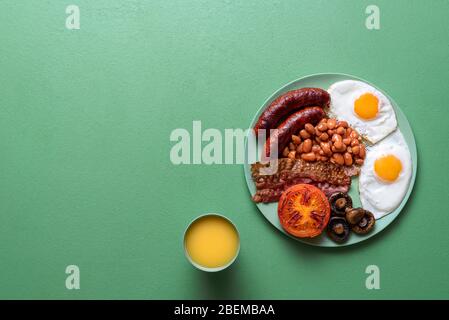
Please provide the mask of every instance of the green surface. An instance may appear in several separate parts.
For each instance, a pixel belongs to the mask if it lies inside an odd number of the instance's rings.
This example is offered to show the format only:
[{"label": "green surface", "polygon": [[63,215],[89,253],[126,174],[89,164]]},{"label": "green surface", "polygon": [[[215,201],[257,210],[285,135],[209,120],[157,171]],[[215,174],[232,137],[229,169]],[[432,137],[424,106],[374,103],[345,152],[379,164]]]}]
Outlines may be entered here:
[{"label": "green surface", "polygon": [[[360,242],[365,241],[374,236],[386,228],[398,215],[406,204],[413,189],[417,171],[417,153],[415,139],[411,128],[406,116],[393,99],[383,92],[390,101],[394,109],[398,123],[398,127],[404,137],[409,149],[412,162],[412,172],[409,173],[411,177],[407,192],[398,207],[391,213],[377,220],[373,231],[365,235],[358,235],[353,232],[345,243],[336,243],[329,238],[324,231],[320,236],[312,238],[301,238],[291,237],[294,239],[312,245],[324,247],[339,247],[356,244]],[[264,103],[258,111],[252,121],[250,127],[254,127],[260,115],[270,104],[274,100],[282,94],[288,91],[300,88],[315,87],[326,89],[336,82],[347,80],[352,80],[361,81],[368,83],[365,79],[358,78],[347,74],[325,73],[304,76],[287,84],[272,94]],[[277,211],[278,203],[258,203],[257,206],[262,214],[267,218],[270,223],[282,232],[288,235],[280,224]],[[353,207],[360,207],[361,205],[359,194],[358,181],[358,177],[353,177],[350,189],[348,193],[353,201]],[[251,176],[251,161],[247,161],[244,167],[246,183],[252,197],[256,192],[256,188],[253,180]],[[245,146],[246,150],[256,150],[257,144],[254,135],[252,140],[247,138]],[[258,153],[263,152],[264,145],[261,145]],[[383,90],[370,83],[368,84],[381,91]],[[254,133],[250,130],[248,134]],[[248,146],[252,143],[252,147]]]},{"label": "green surface", "polygon": [[[447,19],[449,1],[376,0],[381,10],[381,30],[370,31],[365,28],[365,8],[371,1],[187,1],[122,1],[114,0],[36,1],[2,0],[0,8],[0,298],[276,298],[297,299],[320,298],[449,298],[448,166],[446,93],[449,81],[449,23]],[[305,75],[320,72],[344,72],[365,78],[390,94],[408,117],[418,145],[419,169],[413,194],[403,212],[382,234],[355,246],[339,250],[312,247],[287,238],[269,224],[249,199],[241,165],[201,165],[173,166],[169,159],[171,131],[175,128],[192,128],[192,120],[201,120],[204,128],[245,128],[265,98],[285,83]],[[182,235],[187,223],[204,212],[220,212],[237,224],[241,237],[241,252],[236,264],[222,273],[208,274],[194,269],[183,256]],[[81,7],[81,30],[65,29],[65,6],[74,3]],[[373,263],[381,268],[381,290],[366,290],[364,268]],[[73,263],[81,268],[81,290],[65,289],[65,267]]]}]

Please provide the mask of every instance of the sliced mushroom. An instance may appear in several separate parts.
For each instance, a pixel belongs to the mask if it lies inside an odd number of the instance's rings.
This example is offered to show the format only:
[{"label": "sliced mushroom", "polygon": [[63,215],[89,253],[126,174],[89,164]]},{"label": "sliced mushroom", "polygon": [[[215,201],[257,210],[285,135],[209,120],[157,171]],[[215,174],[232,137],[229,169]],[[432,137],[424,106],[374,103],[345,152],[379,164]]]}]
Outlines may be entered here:
[{"label": "sliced mushroom", "polygon": [[344,217],[346,209],[351,208],[352,208],[352,200],[350,196],[346,193],[341,192],[337,192],[337,193],[332,194],[329,199],[332,211],[332,214],[336,216],[340,216]]},{"label": "sliced mushroom", "polygon": [[366,234],[371,231],[374,227],[375,223],[375,218],[373,214],[369,211],[362,209],[360,209],[364,211],[364,216],[360,219],[358,223],[353,226],[352,227],[352,231],[358,234]]},{"label": "sliced mushroom", "polygon": [[365,210],[361,208],[351,208],[346,210],[346,218],[347,222],[351,225],[355,225],[359,223],[365,215],[366,210]]},{"label": "sliced mushroom", "polygon": [[347,240],[349,236],[350,230],[349,226],[345,218],[341,217],[332,217],[329,222],[328,224],[327,231],[329,237],[334,241],[338,243],[342,243],[346,241]]}]

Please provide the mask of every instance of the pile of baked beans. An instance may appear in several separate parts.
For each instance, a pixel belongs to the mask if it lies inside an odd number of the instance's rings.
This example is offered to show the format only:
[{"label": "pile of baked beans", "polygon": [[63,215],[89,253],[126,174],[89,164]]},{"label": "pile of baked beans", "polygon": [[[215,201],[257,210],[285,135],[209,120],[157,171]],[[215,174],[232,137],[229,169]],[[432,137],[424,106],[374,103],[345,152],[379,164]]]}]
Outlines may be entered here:
[{"label": "pile of baked beans", "polygon": [[315,127],[309,123],[296,135],[292,135],[291,141],[288,146],[283,151],[283,156],[293,159],[301,159],[312,162],[317,161],[331,162],[340,165],[350,166],[354,164],[359,165],[363,164],[366,154],[366,150],[361,138],[357,132],[349,126],[346,121],[341,121],[331,118],[322,119]]}]

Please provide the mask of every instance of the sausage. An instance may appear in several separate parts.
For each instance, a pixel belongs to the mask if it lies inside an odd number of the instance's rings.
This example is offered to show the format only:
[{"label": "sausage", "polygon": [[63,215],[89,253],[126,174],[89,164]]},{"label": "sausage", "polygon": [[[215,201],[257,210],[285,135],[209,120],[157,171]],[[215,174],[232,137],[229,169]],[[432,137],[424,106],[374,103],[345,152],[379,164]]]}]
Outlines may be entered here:
[{"label": "sausage", "polygon": [[279,125],[277,129],[267,140],[265,146],[265,152],[267,157],[271,156],[270,155],[270,151],[273,147],[275,143],[278,143],[278,153],[281,153],[288,144],[290,140],[292,135],[296,133],[300,130],[304,128],[305,124],[310,123],[315,126],[325,115],[325,113],[321,107],[315,106],[313,107],[307,107],[296,112],[291,115],[284,121]]},{"label": "sausage", "polygon": [[254,130],[257,136],[259,130],[263,129],[267,130],[267,137],[269,134],[269,129],[273,129],[276,128],[281,120],[293,112],[299,109],[310,106],[328,107],[330,102],[330,96],[328,92],[319,88],[303,88],[290,91],[278,97],[263,111],[254,127]]}]

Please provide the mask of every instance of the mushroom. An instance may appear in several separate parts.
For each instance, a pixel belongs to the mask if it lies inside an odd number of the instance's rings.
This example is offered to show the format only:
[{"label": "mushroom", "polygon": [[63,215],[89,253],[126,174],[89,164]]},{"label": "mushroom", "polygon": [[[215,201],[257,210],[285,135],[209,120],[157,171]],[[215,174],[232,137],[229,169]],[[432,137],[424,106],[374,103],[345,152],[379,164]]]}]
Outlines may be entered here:
[{"label": "mushroom", "polygon": [[359,223],[365,215],[366,210],[365,210],[361,208],[349,208],[347,209],[346,210],[346,218],[347,222],[351,225],[355,225]]},{"label": "mushroom", "polygon": [[352,231],[358,234],[365,234],[369,232],[374,228],[375,222],[375,218],[373,214],[369,211],[362,209],[360,209],[364,211],[364,215],[356,224],[352,226]]},{"label": "mushroom", "polygon": [[332,217],[329,222],[328,224],[327,231],[329,237],[334,241],[338,243],[342,243],[346,241],[347,240],[349,236],[350,230],[349,226],[345,218],[341,217]]},{"label": "mushroom", "polygon": [[329,201],[331,206],[332,212],[333,215],[340,216],[344,217],[346,209],[351,208],[352,208],[352,200],[350,196],[346,193],[340,192],[338,192],[333,194],[329,197]]}]

